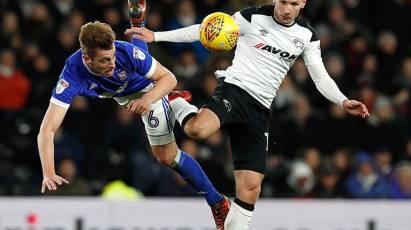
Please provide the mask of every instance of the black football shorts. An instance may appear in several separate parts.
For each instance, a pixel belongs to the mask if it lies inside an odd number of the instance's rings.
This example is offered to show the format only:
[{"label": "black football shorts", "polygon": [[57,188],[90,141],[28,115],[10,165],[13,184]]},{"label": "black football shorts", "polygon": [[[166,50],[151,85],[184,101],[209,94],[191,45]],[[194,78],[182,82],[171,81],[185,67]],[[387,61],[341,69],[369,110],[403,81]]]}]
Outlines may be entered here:
[{"label": "black football shorts", "polygon": [[266,173],[267,157],[268,128],[269,118],[269,109],[265,107],[244,90],[237,86],[226,82],[224,82],[224,78],[219,78],[219,82],[214,92],[212,97],[203,107],[212,110],[219,118],[222,129],[229,135],[232,154],[233,165],[235,170],[250,170],[264,174]]}]

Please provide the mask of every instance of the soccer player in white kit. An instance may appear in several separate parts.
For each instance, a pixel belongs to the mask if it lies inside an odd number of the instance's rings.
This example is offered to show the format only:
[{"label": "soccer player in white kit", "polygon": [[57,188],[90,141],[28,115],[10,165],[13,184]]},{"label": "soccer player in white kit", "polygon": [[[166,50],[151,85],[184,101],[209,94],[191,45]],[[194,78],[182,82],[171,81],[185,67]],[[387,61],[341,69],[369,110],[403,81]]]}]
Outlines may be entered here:
[{"label": "soccer player in white kit", "polygon": [[[321,56],[320,41],[316,32],[299,14],[306,4],[306,0],[273,0],[273,5],[268,5],[247,8],[237,12],[233,16],[240,29],[240,36],[238,40],[232,65],[225,70],[216,71],[215,75],[220,79],[212,99],[199,110],[182,99],[171,101],[171,107],[187,135],[194,138],[203,139],[217,131],[220,127],[226,130],[231,140],[236,188],[236,196],[224,224],[225,230],[239,230],[248,229],[252,218],[255,204],[260,194],[261,186],[266,170],[268,139],[269,108],[279,88],[282,81],[298,57],[302,56],[312,79],[320,93],[329,100],[339,105],[349,113],[363,118],[369,115],[367,109],[363,103],[348,99],[339,89],[325,69]],[[158,42],[162,41],[177,42],[191,42],[199,40],[199,24],[184,28],[162,32],[153,32],[143,28],[134,28],[127,30],[125,34],[132,34],[147,42]]]}]

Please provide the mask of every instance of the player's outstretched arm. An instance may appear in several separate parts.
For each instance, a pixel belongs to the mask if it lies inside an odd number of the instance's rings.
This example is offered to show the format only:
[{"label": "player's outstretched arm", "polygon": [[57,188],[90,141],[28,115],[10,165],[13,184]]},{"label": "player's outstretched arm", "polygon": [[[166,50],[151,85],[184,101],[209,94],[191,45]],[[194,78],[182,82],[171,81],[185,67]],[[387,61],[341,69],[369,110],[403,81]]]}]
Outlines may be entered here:
[{"label": "player's outstretched arm", "polygon": [[324,96],[329,100],[343,107],[345,111],[351,114],[356,116],[360,116],[364,118],[370,115],[365,105],[359,101],[347,99],[347,97],[341,92],[336,84],[332,78],[328,74],[322,62],[315,65],[308,65],[307,68],[309,71],[310,75],[314,82],[317,88],[323,96]]},{"label": "player's outstretched arm", "polygon": [[317,90],[325,97],[329,100],[343,107],[345,111],[351,114],[356,116],[360,116],[364,118],[369,116],[369,112],[364,104],[358,101],[348,99],[340,90],[333,79],[329,75],[325,67],[321,57],[320,41],[318,39],[317,41],[311,42],[305,49],[303,56],[306,66],[311,77],[316,86]]},{"label": "player's outstretched arm", "polygon": [[173,30],[168,31],[154,32],[145,28],[132,27],[132,28],[126,30],[125,33],[128,36],[137,38],[149,43],[150,42],[157,42],[161,41],[168,42],[189,42],[200,41],[199,30],[200,24],[196,24],[184,28]]},{"label": "player's outstretched arm", "polygon": [[39,133],[37,138],[39,151],[43,174],[43,180],[42,184],[41,193],[44,193],[46,189],[51,190],[57,190],[57,185],[61,185],[64,183],[70,183],[62,177],[58,176],[55,172],[54,159],[54,142],[53,144],[54,135],[56,131],[62,122],[64,118],[68,108],[61,107],[51,102],[48,108],[41,124]]},{"label": "player's outstretched arm", "polygon": [[127,106],[128,111],[140,115],[145,115],[150,109],[151,104],[159,100],[169,94],[173,90],[177,83],[177,81],[173,73],[159,63],[157,61],[156,66],[153,75],[149,78],[155,82],[155,86],[140,98],[131,101]]},{"label": "player's outstretched arm", "polygon": [[144,41],[148,43],[154,42],[154,32],[144,27],[131,27],[130,29],[126,29],[125,34],[127,36],[137,38]]}]

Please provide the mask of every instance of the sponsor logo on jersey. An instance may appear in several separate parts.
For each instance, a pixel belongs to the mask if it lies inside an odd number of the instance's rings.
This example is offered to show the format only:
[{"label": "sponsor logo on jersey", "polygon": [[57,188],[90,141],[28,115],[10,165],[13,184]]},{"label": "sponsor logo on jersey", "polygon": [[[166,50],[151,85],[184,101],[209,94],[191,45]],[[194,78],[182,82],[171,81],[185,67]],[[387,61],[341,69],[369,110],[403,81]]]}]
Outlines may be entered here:
[{"label": "sponsor logo on jersey", "polygon": [[127,73],[126,70],[124,70],[120,69],[116,71],[116,74],[121,81],[125,81],[127,77]]},{"label": "sponsor logo on jersey", "polygon": [[304,48],[304,44],[303,40],[299,39],[300,38],[295,38],[293,41],[294,44],[297,48],[302,49]]},{"label": "sponsor logo on jersey", "polygon": [[95,83],[92,83],[89,88],[89,90],[92,90],[98,87],[99,86]]},{"label": "sponsor logo on jersey", "polygon": [[63,93],[63,91],[69,87],[69,83],[65,80],[64,79],[60,79],[57,84],[56,89],[56,93],[59,94]]},{"label": "sponsor logo on jersey", "polygon": [[146,56],[143,51],[142,52],[139,48],[135,47],[133,49],[133,57],[136,59],[145,60]]},{"label": "sponsor logo on jersey", "polygon": [[263,43],[259,43],[253,47],[272,53],[276,55],[280,56],[280,59],[285,61],[288,62],[294,61],[297,57],[297,55],[290,54],[289,52],[285,51],[275,47]]},{"label": "sponsor logo on jersey", "polygon": [[268,32],[267,30],[263,28],[264,29],[260,29],[260,31],[259,29],[260,35],[265,36],[269,33]]}]

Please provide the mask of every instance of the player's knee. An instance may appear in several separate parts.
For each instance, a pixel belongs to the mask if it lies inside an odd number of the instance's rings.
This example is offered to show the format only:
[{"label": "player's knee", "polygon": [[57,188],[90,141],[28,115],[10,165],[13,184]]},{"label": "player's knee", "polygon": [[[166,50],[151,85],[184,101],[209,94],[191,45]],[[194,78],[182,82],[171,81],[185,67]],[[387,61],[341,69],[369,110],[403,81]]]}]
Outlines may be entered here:
[{"label": "player's knee", "polygon": [[209,135],[207,127],[204,123],[200,122],[198,122],[194,120],[195,121],[189,122],[188,121],[184,128],[185,131],[187,135],[194,139],[198,140],[202,140],[207,138]]},{"label": "player's knee", "polygon": [[157,146],[153,147],[153,151],[156,158],[160,163],[167,166],[171,166],[175,159],[176,154],[177,150],[176,148],[171,148],[173,147],[169,145],[165,145],[163,146]]},{"label": "player's knee", "polygon": [[258,195],[260,193],[261,189],[261,183],[254,181],[248,181],[244,183],[242,183],[242,186],[237,186],[236,190],[239,192],[246,193],[253,193]]},{"label": "player's knee", "polygon": [[171,166],[174,160],[174,157],[169,154],[156,154],[155,156],[158,161],[162,164],[167,166]]},{"label": "player's knee", "polygon": [[247,198],[243,200],[254,201],[250,203],[255,202],[258,198],[260,194],[261,190],[261,182],[262,181],[257,178],[244,176],[245,177],[241,177],[237,178],[236,185],[236,193],[239,198]]}]

